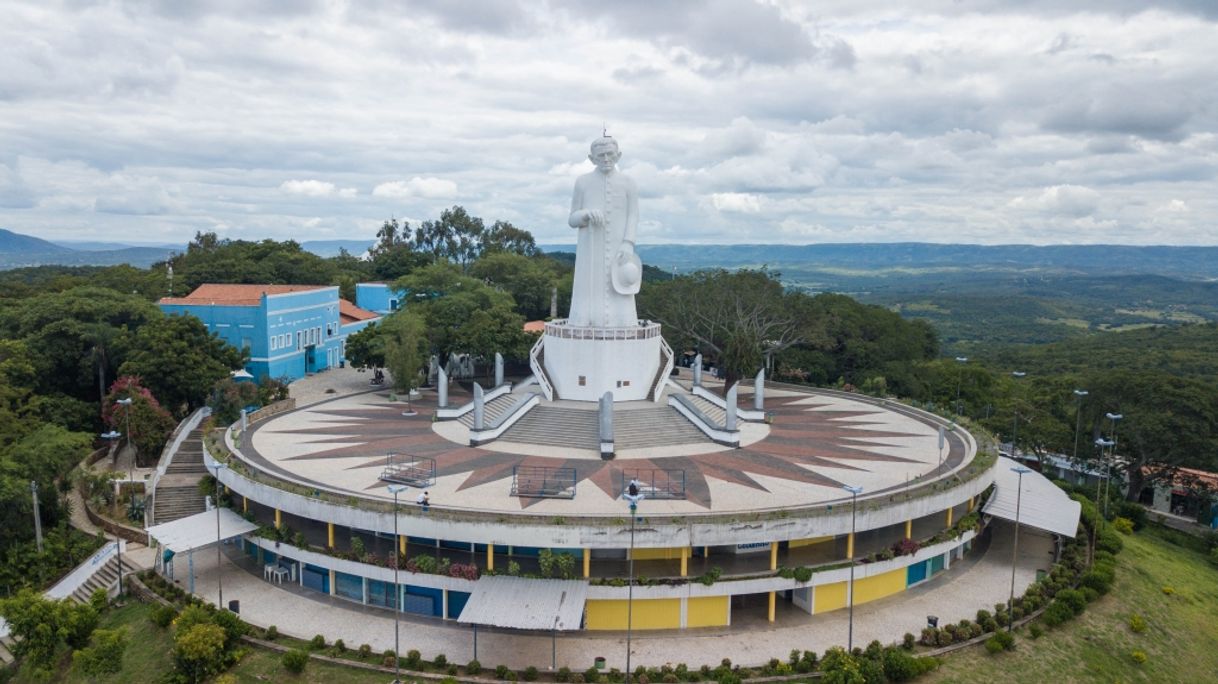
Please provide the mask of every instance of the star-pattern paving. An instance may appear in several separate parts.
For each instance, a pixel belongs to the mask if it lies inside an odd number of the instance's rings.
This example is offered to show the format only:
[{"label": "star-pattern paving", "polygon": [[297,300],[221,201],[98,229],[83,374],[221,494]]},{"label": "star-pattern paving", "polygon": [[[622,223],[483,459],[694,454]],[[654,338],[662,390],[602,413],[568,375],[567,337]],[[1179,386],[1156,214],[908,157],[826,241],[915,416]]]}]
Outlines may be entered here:
[{"label": "star-pattern paving", "polygon": [[[684,470],[687,501],[708,509],[712,507],[711,479],[753,489],[760,495],[770,491],[756,478],[771,478],[831,488],[842,487],[841,475],[880,468],[887,464],[924,467],[923,461],[881,453],[880,448],[897,446],[903,438],[924,437],[928,434],[887,430],[879,416],[889,409],[858,404],[864,408],[846,410],[802,395],[767,398],[767,409],[774,417],[767,437],[746,447],[687,456],[637,457],[622,461],[513,454],[496,451],[493,443],[482,447],[470,447],[449,441],[431,429],[434,395],[415,404],[420,417],[403,422],[400,405],[390,403],[385,393],[382,402],[351,407],[339,401],[306,408],[316,421],[311,426],[298,428],[270,428],[277,434],[293,435],[297,444],[313,450],[277,461],[279,466],[290,469],[290,462],[359,459],[355,466],[345,462],[344,469],[367,472],[366,490],[378,490],[385,484],[377,479],[389,454],[434,458],[438,478],[465,474],[457,491],[511,478],[516,465],[574,468],[577,482],[587,481],[615,500],[622,495],[622,469]],[[949,439],[950,457],[963,451],[964,444],[955,436]],[[519,501],[522,509],[540,500],[523,496]],[[275,425],[274,419],[257,429]],[[590,445],[572,445],[586,450]]]}]

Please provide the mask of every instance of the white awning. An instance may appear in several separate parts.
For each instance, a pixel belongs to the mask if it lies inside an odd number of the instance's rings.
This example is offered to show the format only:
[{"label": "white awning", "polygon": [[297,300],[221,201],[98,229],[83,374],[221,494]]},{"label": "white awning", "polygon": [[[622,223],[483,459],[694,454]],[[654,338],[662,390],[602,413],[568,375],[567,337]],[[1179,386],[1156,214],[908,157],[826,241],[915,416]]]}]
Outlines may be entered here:
[{"label": "white awning", "polygon": [[1071,538],[1075,537],[1081,513],[1081,504],[1070,499],[1066,493],[1041,474],[1030,469],[1022,475],[1022,496],[1018,492],[1020,477],[1013,469],[1021,466],[1017,462],[1001,456],[998,460],[996,479],[996,490],[984,507],[983,513],[1011,521],[1016,521],[1017,506],[1019,523]]},{"label": "white awning", "polygon": [[478,579],[458,621],[462,623],[519,629],[571,631],[580,629],[588,587],[586,581],[530,579],[510,576],[489,576]]},{"label": "white awning", "polygon": [[228,539],[255,531],[259,527],[227,508],[221,508],[219,516],[219,530],[217,530],[217,515],[214,510],[206,511],[183,518],[151,527],[147,529],[148,534],[158,542],[175,553],[179,553],[206,547],[216,543],[218,539]]}]

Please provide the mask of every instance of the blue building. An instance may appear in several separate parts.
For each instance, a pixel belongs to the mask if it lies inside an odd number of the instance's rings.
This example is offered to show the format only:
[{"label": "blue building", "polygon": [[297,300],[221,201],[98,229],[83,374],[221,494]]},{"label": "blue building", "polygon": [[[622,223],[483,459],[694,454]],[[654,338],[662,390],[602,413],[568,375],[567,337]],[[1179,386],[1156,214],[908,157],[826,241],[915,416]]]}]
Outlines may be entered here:
[{"label": "blue building", "polygon": [[158,304],[163,312],[170,315],[192,315],[200,319],[209,329],[234,347],[248,350],[249,355],[246,370],[260,380],[264,377],[295,379],[342,364],[345,360],[345,348],[347,336],[379,320],[379,316],[340,298],[338,286],[292,285],[204,284],[185,297],[161,299]]},{"label": "blue building", "polygon": [[404,306],[405,293],[386,283],[380,282],[369,282],[356,284],[356,305],[363,309],[371,311],[383,316],[393,312]]}]

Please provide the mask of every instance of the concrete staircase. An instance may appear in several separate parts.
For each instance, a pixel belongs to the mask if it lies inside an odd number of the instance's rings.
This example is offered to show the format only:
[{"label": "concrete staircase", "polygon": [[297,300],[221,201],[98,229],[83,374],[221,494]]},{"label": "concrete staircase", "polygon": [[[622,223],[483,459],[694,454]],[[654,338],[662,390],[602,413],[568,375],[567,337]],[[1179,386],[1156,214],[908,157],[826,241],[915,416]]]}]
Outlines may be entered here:
[{"label": "concrete staircase", "polygon": [[10,635],[6,635],[0,638],[0,667],[7,667],[16,659],[12,652],[16,642],[14,638]]},{"label": "concrete staircase", "polygon": [[[484,404],[484,415],[485,425],[490,426],[503,415],[516,401],[521,396],[512,392],[499,396]],[[459,422],[467,427],[472,428],[474,424],[474,419],[473,410],[457,419]]]},{"label": "concrete staircase", "polygon": [[[98,589],[104,589],[108,592],[117,588],[119,575],[117,558],[110,558],[100,569],[74,592],[71,597],[75,602],[83,604],[88,603],[94,591]],[[125,559],[122,565],[124,572],[124,584],[128,577],[139,570]]]},{"label": "concrete staircase", "polygon": [[598,418],[597,411],[565,407],[540,405],[534,408],[499,438],[503,441],[587,449],[598,449]]},{"label": "concrete staircase", "polygon": [[159,524],[183,518],[206,510],[206,495],[199,492],[198,484],[208,473],[203,460],[202,430],[196,428],[183,441],[156,487],[155,502],[152,519],[152,524]]},{"label": "concrete staircase", "polygon": [[[585,449],[597,449],[599,441],[598,428],[598,415],[596,411],[569,407],[541,405],[532,410],[506,432],[500,439],[506,441]],[[614,411],[615,449],[628,449],[706,443],[709,439],[673,408],[666,406],[657,406],[653,408],[633,408]]]},{"label": "concrete staircase", "polygon": [[710,441],[701,431],[673,408],[668,406],[650,408],[615,411],[614,416],[615,449],[619,450],[689,444],[709,443]]},{"label": "concrete staircase", "polygon": [[688,396],[692,402],[705,416],[713,421],[719,426],[723,426],[726,421],[726,411],[715,404],[703,398],[690,393]]}]

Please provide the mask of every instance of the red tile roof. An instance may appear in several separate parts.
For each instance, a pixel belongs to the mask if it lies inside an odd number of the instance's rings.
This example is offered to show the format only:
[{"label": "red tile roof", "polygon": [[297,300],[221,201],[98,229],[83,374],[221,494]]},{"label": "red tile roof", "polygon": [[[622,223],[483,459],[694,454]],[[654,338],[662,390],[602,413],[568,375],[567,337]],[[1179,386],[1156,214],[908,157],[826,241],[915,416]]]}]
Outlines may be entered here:
[{"label": "red tile roof", "polygon": [[316,285],[233,284],[203,284],[185,297],[167,297],[159,300],[159,304],[218,304],[232,306],[259,306],[263,294],[273,295],[322,289],[334,286]]},{"label": "red tile roof", "polygon": [[535,333],[543,333],[545,328],[545,320],[539,320],[537,321],[529,321],[523,324],[523,328],[524,332]]},{"label": "red tile roof", "polygon": [[340,299],[340,323],[344,325],[362,321],[374,319],[379,317],[377,313],[363,309],[344,299]]}]

